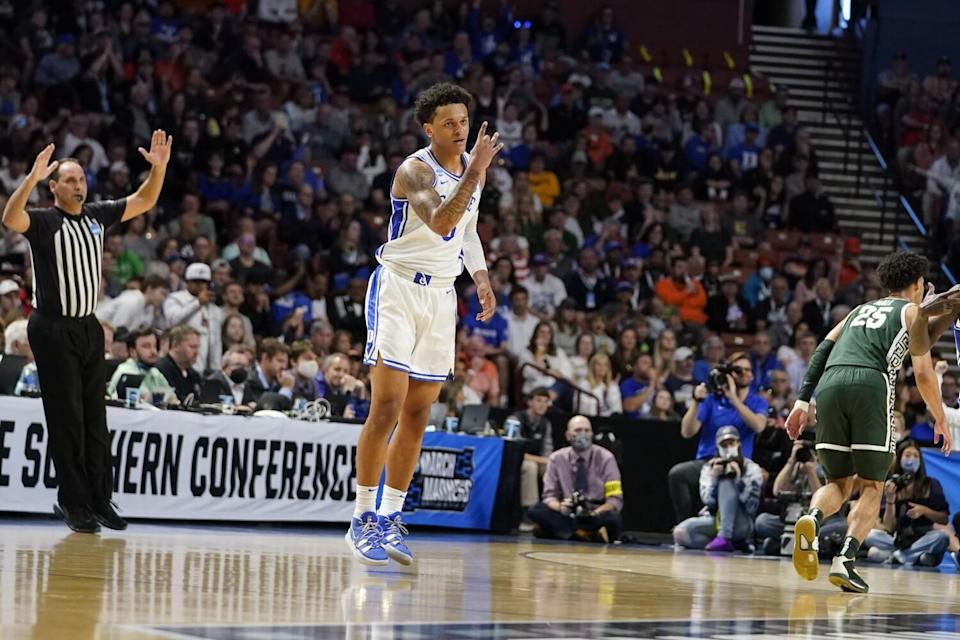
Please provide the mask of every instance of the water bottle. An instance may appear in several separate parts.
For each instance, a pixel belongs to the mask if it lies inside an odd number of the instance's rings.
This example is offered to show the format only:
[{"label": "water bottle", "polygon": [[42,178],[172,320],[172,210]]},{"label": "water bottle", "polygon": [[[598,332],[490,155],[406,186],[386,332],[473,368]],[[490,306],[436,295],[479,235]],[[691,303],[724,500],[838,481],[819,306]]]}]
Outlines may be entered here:
[{"label": "water bottle", "polygon": [[504,423],[504,437],[511,439],[518,439],[520,436],[521,424],[519,419],[513,416],[509,416]]},{"label": "water bottle", "polygon": [[25,377],[24,382],[23,395],[30,397],[35,397],[39,396],[40,389],[39,388],[39,381],[36,369],[33,367]]}]

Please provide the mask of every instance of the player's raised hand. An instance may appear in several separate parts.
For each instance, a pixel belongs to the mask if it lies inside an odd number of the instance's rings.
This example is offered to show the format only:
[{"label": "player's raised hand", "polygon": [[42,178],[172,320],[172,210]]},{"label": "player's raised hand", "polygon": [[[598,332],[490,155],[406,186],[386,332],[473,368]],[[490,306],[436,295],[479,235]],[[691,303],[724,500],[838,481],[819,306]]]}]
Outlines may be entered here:
[{"label": "player's raised hand", "polygon": [[149,152],[142,147],[137,148],[139,152],[152,166],[163,168],[166,166],[170,158],[171,147],[173,138],[162,130],[155,130],[152,135]]},{"label": "player's raised hand", "polygon": [[52,143],[46,146],[37,156],[28,177],[35,183],[39,183],[52,173],[59,166],[59,161],[50,162],[56,146]]},{"label": "player's raised hand", "polygon": [[791,440],[796,440],[807,424],[808,420],[808,412],[796,406],[791,412],[785,422],[785,428]]},{"label": "player's raised hand", "polygon": [[471,152],[471,162],[478,170],[485,171],[492,161],[503,147],[503,143],[499,142],[499,132],[495,133],[491,136],[486,134],[488,121],[484,121],[480,128],[473,148]]}]

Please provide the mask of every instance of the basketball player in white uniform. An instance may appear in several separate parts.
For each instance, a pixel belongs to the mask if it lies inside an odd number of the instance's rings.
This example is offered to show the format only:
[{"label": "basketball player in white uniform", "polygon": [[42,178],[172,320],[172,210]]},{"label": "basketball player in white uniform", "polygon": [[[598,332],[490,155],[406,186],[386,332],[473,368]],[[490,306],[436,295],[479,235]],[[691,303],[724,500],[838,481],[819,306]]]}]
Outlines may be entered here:
[{"label": "basketball player in white uniform", "polygon": [[[382,566],[389,558],[408,566],[414,559],[403,538],[407,533],[401,518],[407,488],[415,469],[431,405],[437,400],[441,385],[454,371],[457,298],[453,283],[465,266],[475,282],[482,310],[477,319],[487,322],[495,312],[495,301],[477,228],[478,206],[486,170],[502,147],[497,134],[486,136],[486,122],[481,126],[472,152],[466,153],[471,95],[458,86],[442,82],[426,90],[416,99],[415,114],[431,144],[408,157],[396,172],[391,191],[392,208],[387,241],[375,252],[379,265],[370,278],[366,302],[367,340],[363,362],[371,367],[372,398],[370,412],[360,437],[357,454],[357,502],[346,540],[359,562]],[[377,487],[386,464],[386,478],[380,508],[376,508]]]}]

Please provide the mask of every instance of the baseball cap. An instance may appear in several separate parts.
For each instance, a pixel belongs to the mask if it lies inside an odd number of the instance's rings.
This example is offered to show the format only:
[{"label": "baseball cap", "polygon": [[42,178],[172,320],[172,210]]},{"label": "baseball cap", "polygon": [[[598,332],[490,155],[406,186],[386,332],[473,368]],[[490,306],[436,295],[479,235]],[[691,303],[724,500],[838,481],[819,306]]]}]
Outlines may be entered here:
[{"label": "baseball cap", "polygon": [[113,162],[110,166],[109,170],[111,173],[120,171],[129,173],[129,169],[128,165],[124,162],[119,160]]},{"label": "baseball cap", "polygon": [[603,248],[604,252],[609,252],[623,249],[622,243],[616,240],[609,240],[604,243]]},{"label": "baseball cap", "polygon": [[214,260],[211,266],[213,270],[214,269],[218,269],[223,268],[231,269],[230,263],[226,260],[222,258],[217,258],[219,259]]},{"label": "baseball cap", "polygon": [[19,285],[13,280],[7,279],[0,282],[0,296],[3,296],[12,293],[21,291]]},{"label": "baseball cap", "polygon": [[740,442],[740,433],[736,427],[730,425],[719,428],[716,434],[715,443],[718,445],[728,440],[734,439]]},{"label": "baseball cap", "polygon": [[550,262],[546,255],[542,253],[538,253],[533,256],[531,260],[531,266],[547,266]]},{"label": "baseball cap", "polygon": [[633,287],[631,283],[627,281],[618,281],[616,288],[617,292],[629,292],[633,290]]},{"label": "baseball cap", "polygon": [[642,268],[643,261],[639,258],[633,257],[625,259],[622,263],[622,268]]},{"label": "baseball cap", "polygon": [[689,358],[694,357],[694,351],[688,347],[682,346],[677,348],[674,354],[674,362],[681,362]]},{"label": "baseball cap", "polygon": [[206,263],[195,262],[188,266],[185,272],[185,280],[189,281],[194,280],[205,281],[209,282],[212,278],[211,268]]},{"label": "baseball cap", "polygon": [[593,106],[595,107],[591,107],[588,113],[589,117],[602,117],[604,114],[604,108],[597,106]]}]

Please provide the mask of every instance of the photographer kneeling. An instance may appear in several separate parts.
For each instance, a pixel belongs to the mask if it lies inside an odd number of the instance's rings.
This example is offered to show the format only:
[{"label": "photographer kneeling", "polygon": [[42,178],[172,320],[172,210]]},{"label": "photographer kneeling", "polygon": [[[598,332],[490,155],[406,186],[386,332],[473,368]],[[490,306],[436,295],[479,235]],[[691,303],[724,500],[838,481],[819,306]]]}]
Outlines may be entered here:
[{"label": "photographer kneeling", "polygon": [[541,502],[530,508],[527,516],[535,524],[534,533],[537,537],[568,539],[575,536],[580,539],[600,539],[606,542],[616,540],[622,527],[621,513],[623,502],[620,471],[614,456],[610,451],[593,443],[593,434],[591,422],[585,416],[574,416],[567,424],[566,438],[571,445],[554,451],[549,457],[543,480],[544,486]]},{"label": "photographer kneeling", "polygon": [[867,559],[874,562],[890,562],[908,565],[939,566],[950,543],[949,533],[934,528],[935,524],[945,525],[948,521],[949,509],[942,486],[938,480],[927,476],[920,448],[914,440],[905,440],[898,445],[897,458],[894,469],[884,486],[885,507],[882,519],[882,529],[873,529],[864,540],[864,546],[868,548]]},{"label": "photographer kneeling", "polygon": [[681,435],[688,439],[701,434],[695,460],[679,463],[670,470],[668,478],[670,493],[677,521],[682,521],[696,514],[698,485],[702,467],[706,462],[717,454],[715,442],[717,431],[721,427],[730,425],[737,428],[742,444],[743,456],[752,457],[755,435],[765,430],[768,404],[765,398],[751,389],[754,378],[750,357],[744,353],[736,353],[731,356],[726,363],[711,370],[709,374],[709,386],[700,383],[693,392],[694,401],[681,419]]},{"label": "photographer kneeling", "polygon": [[675,543],[686,548],[714,551],[731,551],[740,546],[744,546],[753,535],[755,515],[758,509],[764,481],[761,467],[742,454],[739,432],[734,426],[724,426],[717,431],[716,444],[719,456],[711,459],[702,467],[699,484],[701,498],[705,506],[700,515],[686,519],[674,528],[673,535]]},{"label": "photographer kneeling", "polygon": [[[755,535],[763,541],[762,552],[767,555],[778,555],[791,552],[793,538],[792,533],[788,536],[783,535],[788,525],[793,525],[809,505],[811,497],[824,483],[824,476],[819,464],[813,440],[804,438],[803,434],[793,444],[790,456],[774,481],[772,492],[782,510],[782,514],[768,513],[761,513],[757,516],[755,524]],[[842,534],[846,528],[846,518],[839,513],[824,521],[820,531],[821,549],[824,545],[824,540],[835,533]],[[813,432],[806,432],[812,436]]]}]

